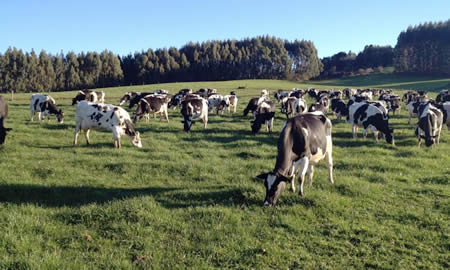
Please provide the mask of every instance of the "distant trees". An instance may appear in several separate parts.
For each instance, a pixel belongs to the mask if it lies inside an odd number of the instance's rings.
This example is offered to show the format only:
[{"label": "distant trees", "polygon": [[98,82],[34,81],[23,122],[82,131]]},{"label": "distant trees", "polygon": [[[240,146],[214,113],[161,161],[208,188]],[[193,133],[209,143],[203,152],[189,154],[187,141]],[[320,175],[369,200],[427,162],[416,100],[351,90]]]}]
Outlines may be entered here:
[{"label": "distant trees", "polygon": [[35,52],[25,53],[15,48],[9,48],[4,55],[0,54],[0,92],[28,92],[57,91],[115,86],[123,84],[128,85],[183,81],[201,81],[243,79],[298,79],[305,80],[319,75],[323,68],[313,42],[304,40],[291,42],[270,36],[263,36],[241,40],[209,41],[201,43],[190,42],[179,49],[173,47],[154,50],[150,49],[120,57],[107,50],[100,53],[90,52],[77,54],[70,52],[65,55],[59,54],[52,56],[43,51],[37,56]]},{"label": "distant trees", "polygon": [[395,48],[394,64],[396,71],[403,72],[407,72],[433,74],[450,74],[450,19],[444,22],[431,23],[424,23],[414,27],[410,26],[407,30],[400,33],[398,37],[397,44]]},{"label": "distant trees", "polygon": [[384,69],[381,67],[393,66],[394,49],[390,46],[366,45],[363,51],[357,55],[351,51],[347,53],[343,52],[340,52],[330,57],[326,57],[321,60],[324,66],[323,72],[321,74],[321,78],[340,77],[356,73],[360,74],[364,74],[375,69],[379,71]]},{"label": "distant trees", "polygon": [[70,52],[65,55],[61,54],[54,56],[48,54],[44,51],[40,52],[39,57],[32,49],[31,53],[23,53],[23,51],[15,48],[9,48],[4,55],[0,54],[0,92],[30,92],[59,91],[86,88],[114,86],[119,85],[123,80],[123,74],[119,58],[111,52],[106,50],[100,54],[93,52],[77,54]]}]

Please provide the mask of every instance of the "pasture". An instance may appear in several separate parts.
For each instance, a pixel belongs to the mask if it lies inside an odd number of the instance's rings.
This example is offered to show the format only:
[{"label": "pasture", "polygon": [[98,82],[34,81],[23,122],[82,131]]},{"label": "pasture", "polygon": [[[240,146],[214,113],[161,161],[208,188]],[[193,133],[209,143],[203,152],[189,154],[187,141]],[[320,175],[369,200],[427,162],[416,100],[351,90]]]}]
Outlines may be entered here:
[{"label": "pasture", "polygon": [[[29,94],[18,94],[9,102],[10,114],[5,125],[13,128],[0,152],[0,269],[209,269],[213,268],[272,269],[449,269],[450,229],[450,132],[444,126],[439,145],[433,148],[417,147],[417,140],[414,136],[415,121],[409,126],[404,104],[400,115],[392,116],[390,122],[395,131],[395,147],[382,140],[376,144],[372,133],[363,141],[361,129],[356,140],[351,137],[351,125],[328,114],[333,123],[333,149],[335,185],[329,183],[325,162],[318,163],[312,187],[305,186],[305,196],[301,198],[288,190],[283,193],[276,207],[262,207],[265,191],[262,181],[256,178],[258,174],[272,170],[275,163],[277,139],[286,117],[277,111],[273,133],[251,134],[250,124],[251,116],[243,117],[242,112],[250,98],[258,95],[263,88],[272,89],[314,86],[285,81],[249,80],[245,81],[178,83],[101,89],[106,92],[106,102],[116,104],[125,91],[149,91],[162,88],[173,94],[182,88],[215,88],[223,95],[235,90],[239,99],[237,115],[211,113],[207,130],[198,121],[189,133],[183,132],[179,110],[169,110],[169,123],[151,118],[149,123],[140,120],[135,127],[141,133],[143,149],[133,147],[126,136],[122,136],[122,149],[114,149],[111,132],[90,131],[91,145],[87,146],[83,134],[79,135],[79,146],[72,146],[75,123],[75,106],[70,105],[75,92],[50,93],[65,113],[64,123],[29,121]],[[341,89],[346,86],[331,81],[316,87]],[[237,90],[238,85],[247,87]]]}]

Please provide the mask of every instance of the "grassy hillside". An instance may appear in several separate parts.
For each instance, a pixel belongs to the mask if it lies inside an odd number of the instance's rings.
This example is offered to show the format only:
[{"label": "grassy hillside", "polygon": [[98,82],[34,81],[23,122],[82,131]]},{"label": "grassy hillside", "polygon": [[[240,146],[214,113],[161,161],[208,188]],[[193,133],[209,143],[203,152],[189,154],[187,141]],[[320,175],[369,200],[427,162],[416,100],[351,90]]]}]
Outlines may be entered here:
[{"label": "grassy hillside", "polygon": [[[276,153],[276,144],[285,116],[277,114],[273,133],[250,134],[250,117],[243,117],[242,112],[251,96],[257,96],[262,88],[274,89],[313,86],[284,81],[249,80],[243,81],[182,83],[102,89],[106,91],[107,101],[114,104],[125,91],[167,89],[172,93],[182,88],[216,87],[222,95],[243,85],[248,89],[236,90],[240,99],[237,114],[211,115],[207,130],[198,122],[190,133],[183,132],[179,110],[171,111],[169,124],[152,118],[149,123],[139,122],[136,127],[142,134],[143,149],[134,148],[124,136],[121,150],[113,149],[112,133],[91,131],[91,145],[87,146],[81,133],[78,147],[72,147],[75,110],[70,104],[75,92],[52,94],[67,116],[64,123],[29,121],[29,94],[15,95],[15,101],[9,101],[10,115],[5,126],[14,128],[0,149],[0,269],[209,269],[213,268],[266,269],[417,269],[448,269],[450,194],[449,182],[450,168],[450,134],[444,127],[440,145],[434,148],[418,148],[413,125],[408,125],[405,109],[390,120],[395,132],[396,147],[383,142],[375,143],[371,133],[367,139],[352,139],[350,125],[331,116],[334,125],[333,130],[335,185],[328,183],[326,166],[321,162],[316,168],[313,186],[305,188],[305,198],[285,190],[276,208],[261,207],[265,192],[263,183],[254,176],[274,168]],[[340,82],[325,82],[326,87],[341,88]]]},{"label": "grassy hillside", "polygon": [[406,74],[388,73],[379,73],[377,74],[373,74],[333,80],[311,81],[310,83],[320,86],[349,87],[358,88],[362,87],[385,88],[415,90],[437,91],[450,88],[450,77],[443,77],[439,78],[428,76],[419,76]]}]

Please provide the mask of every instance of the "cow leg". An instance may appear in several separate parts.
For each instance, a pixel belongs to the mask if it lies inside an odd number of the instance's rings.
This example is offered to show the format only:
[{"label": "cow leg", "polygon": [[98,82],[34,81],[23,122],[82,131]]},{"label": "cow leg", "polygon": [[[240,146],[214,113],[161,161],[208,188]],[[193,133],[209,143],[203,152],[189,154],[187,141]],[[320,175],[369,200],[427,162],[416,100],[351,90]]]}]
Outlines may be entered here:
[{"label": "cow leg", "polygon": [[75,128],[74,140],[73,144],[76,145],[77,145],[77,141],[80,129],[80,128],[77,124]]},{"label": "cow leg", "polygon": [[307,170],[308,176],[308,186],[312,186],[314,171],[314,166],[311,162],[308,167],[308,172]]},{"label": "cow leg", "polygon": [[357,126],[353,124],[352,125],[352,130],[353,138],[356,139],[357,137]]},{"label": "cow leg", "polygon": [[89,129],[85,129],[84,132],[86,140],[86,143],[89,145],[90,144],[89,133],[90,130]]},{"label": "cow leg", "polygon": [[272,131],[272,129],[274,118],[271,118],[268,122],[268,128],[270,134]]},{"label": "cow leg", "polygon": [[121,148],[120,137],[119,137],[114,140],[114,144],[115,148],[121,149],[119,148]]},{"label": "cow leg", "polygon": [[367,130],[365,127],[363,130],[363,138],[366,139],[367,135]]},{"label": "cow leg", "polygon": [[40,112],[38,112],[38,120],[41,121],[42,119],[42,113]]},{"label": "cow leg", "polygon": [[30,110],[30,121],[33,121],[33,119],[35,112],[32,110]]},{"label": "cow leg", "polygon": [[169,122],[168,113],[167,109],[165,110],[164,111],[164,115],[167,122],[168,124]]},{"label": "cow leg", "polygon": [[328,167],[329,175],[329,179],[330,183],[334,184],[333,172],[333,168],[332,149],[332,141],[331,136],[326,136],[327,141],[326,158],[327,163]]},{"label": "cow leg", "polygon": [[205,115],[202,120],[204,125],[205,130],[207,127],[208,117],[209,116]]},{"label": "cow leg", "polygon": [[300,160],[299,168],[300,166],[299,176],[299,196],[303,196],[304,195],[303,186],[304,180],[307,170],[309,163],[309,158],[305,157],[301,159]]}]

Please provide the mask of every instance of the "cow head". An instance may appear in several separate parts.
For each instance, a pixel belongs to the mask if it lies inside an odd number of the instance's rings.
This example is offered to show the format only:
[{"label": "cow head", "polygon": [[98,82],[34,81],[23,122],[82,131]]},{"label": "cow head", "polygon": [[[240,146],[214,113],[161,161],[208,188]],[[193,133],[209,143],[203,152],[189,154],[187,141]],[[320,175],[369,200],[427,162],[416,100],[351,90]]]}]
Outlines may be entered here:
[{"label": "cow head", "polygon": [[262,121],[260,117],[256,117],[256,119],[255,120],[250,122],[251,123],[252,133],[255,134],[259,132],[261,128],[262,124],[263,121]]},{"label": "cow head", "polygon": [[57,122],[59,123],[63,123],[64,119],[64,114],[62,110],[60,109],[59,109],[56,114]]},{"label": "cow head", "polygon": [[286,186],[286,182],[290,181],[291,180],[283,176],[273,172],[269,172],[271,173],[266,173],[256,176],[259,178],[264,180],[264,184],[266,191],[266,195],[264,201],[264,206],[274,206],[284,190]]},{"label": "cow head", "polygon": [[389,128],[387,133],[385,134],[385,138],[387,142],[388,143],[394,145],[395,145],[394,140],[394,132],[393,128]]},{"label": "cow head", "polygon": [[72,99],[72,105],[76,105],[74,104],[78,103],[78,100],[76,96],[75,98]]},{"label": "cow head", "polygon": [[125,120],[125,133],[130,139],[131,143],[135,146],[139,148],[142,148],[142,144],[139,131],[136,131],[130,120],[126,119],[128,120]]},{"label": "cow head", "polygon": [[125,102],[129,102],[130,98],[131,98],[131,94],[127,92],[119,101],[119,106],[123,105]]},{"label": "cow head", "polygon": [[182,121],[181,121],[184,125],[184,131],[189,132],[191,127],[195,122],[193,120],[193,116],[191,115],[186,115],[188,116],[184,116],[184,120]]}]

